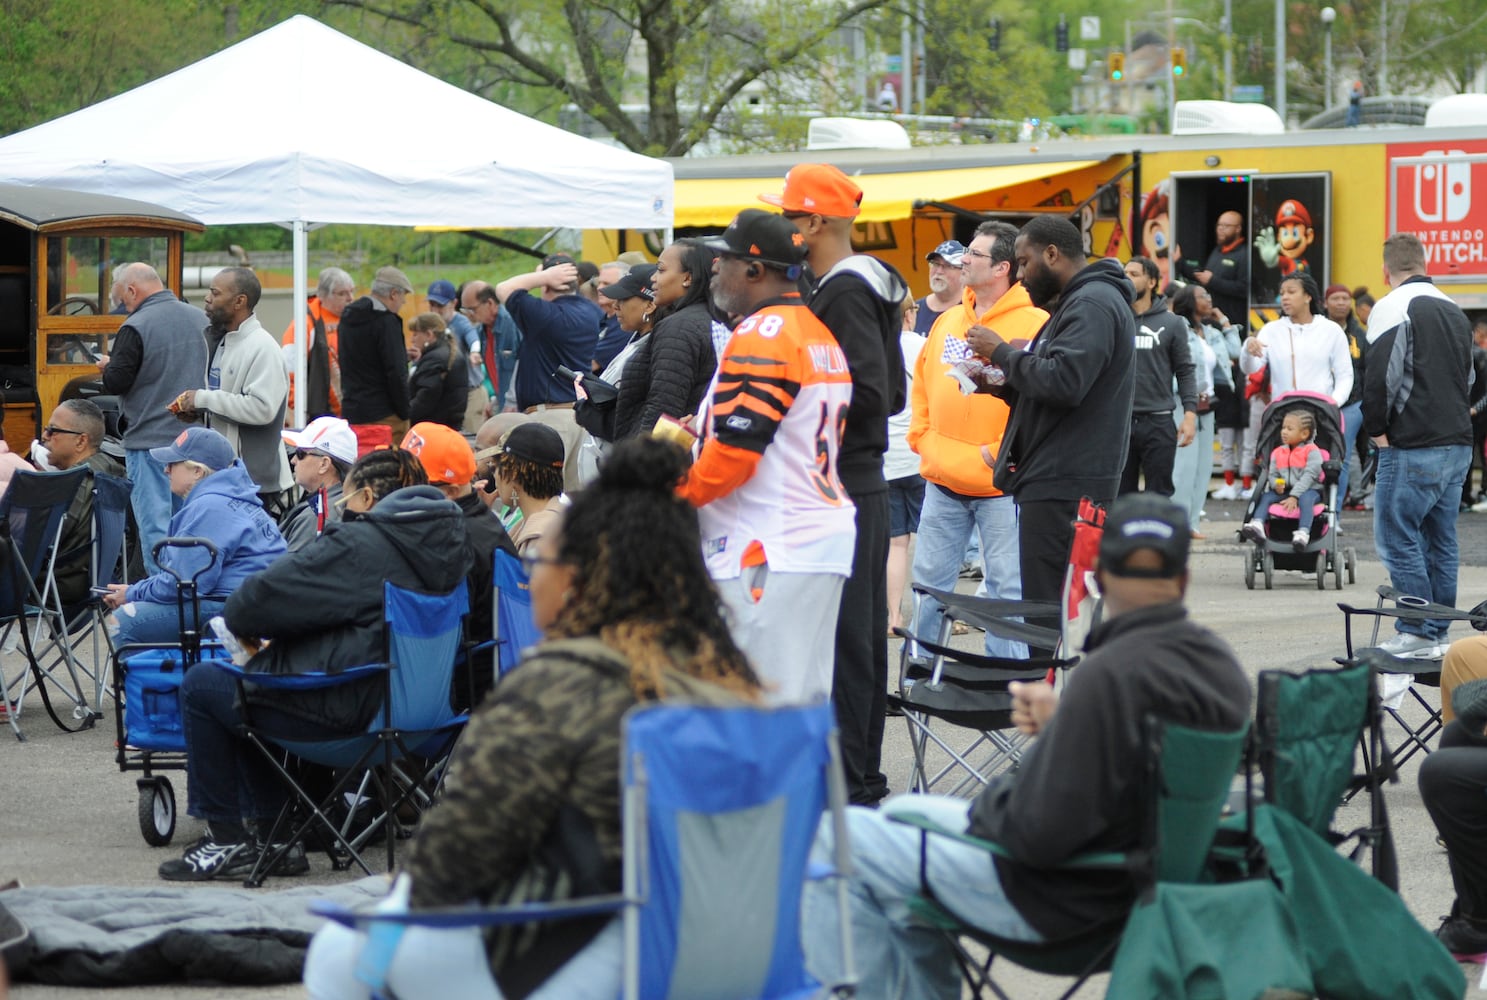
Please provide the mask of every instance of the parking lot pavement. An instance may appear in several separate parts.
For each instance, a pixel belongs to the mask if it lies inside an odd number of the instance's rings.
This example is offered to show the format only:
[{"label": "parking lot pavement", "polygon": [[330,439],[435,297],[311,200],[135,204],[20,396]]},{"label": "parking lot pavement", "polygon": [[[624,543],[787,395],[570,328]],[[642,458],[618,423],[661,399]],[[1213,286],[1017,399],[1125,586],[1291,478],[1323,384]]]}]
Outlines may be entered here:
[{"label": "parking lot pavement", "polygon": [[[21,716],[28,740],[17,744],[7,730],[0,727],[0,883],[16,877],[28,885],[158,885],[156,867],[200,834],[200,825],[182,816],[171,848],[147,847],[138,829],[136,774],[121,774],[114,762],[114,728],[111,716],[92,731],[69,735],[56,730],[33,695]],[[1371,604],[1373,589],[1386,579],[1373,553],[1360,551],[1358,583],[1341,591],[1317,591],[1313,577],[1278,572],[1274,591],[1245,590],[1239,546],[1207,528],[1210,538],[1195,544],[1188,603],[1194,617],[1227,638],[1252,676],[1262,669],[1298,670],[1327,666],[1343,649],[1339,599]],[[1450,906],[1451,890],[1445,859],[1415,788],[1417,761],[1411,761],[1387,795],[1398,846],[1402,896],[1415,916],[1432,929]],[[264,1000],[303,996],[299,988],[150,987],[112,991],[110,995],[202,999],[219,997]],[[908,779],[910,754],[903,721],[889,718],[883,758],[893,789],[903,789]],[[1057,981],[1009,969],[1004,980],[1014,996],[1035,1000],[1060,993]],[[1487,559],[1474,558],[1461,570],[1460,603],[1469,606],[1487,595]],[[77,1000],[90,992],[21,984],[11,989],[16,1000]],[[1487,515],[1463,516],[1463,541],[1487,554]],[[323,855],[312,858],[311,884],[350,880],[353,874],[331,872]],[[1367,813],[1362,796],[1339,813],[1338,825],[1345,830],[1361,824]],[[185,784],[183,772],[171,772],[179,805],[184,813]],[[1104,988],[1096,981],[1078,996],[1101,997]],[[981,637],[974,632],[957,641],[972,649]],[[897,642],[890,651],[896,672]],[[4,661],[13,670],[14,655]]]}]

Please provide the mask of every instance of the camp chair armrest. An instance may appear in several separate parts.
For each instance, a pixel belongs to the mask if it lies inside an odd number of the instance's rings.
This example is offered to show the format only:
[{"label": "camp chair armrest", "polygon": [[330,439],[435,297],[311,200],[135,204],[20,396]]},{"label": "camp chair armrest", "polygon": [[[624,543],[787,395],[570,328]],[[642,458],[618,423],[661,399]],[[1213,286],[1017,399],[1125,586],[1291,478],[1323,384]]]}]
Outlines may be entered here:
[{"label": "camp chair armrest", "polygon": [[566,920],[618,912],[631,902],[623,893],[572,900],[486,908],[470,906],[433,908],[402,912],[356,912],[340,904],[325,900],[312,901],[309,908],[312,913],[353,929],[376,924],[428,927],[438,929],[449,929],[474,926],[487,927],[543,921]]},{"label": "camp chair armrest", "polygon": [[[1011,860],[1016,860],[1007,848],[998,843],[946,828],[919,814],[902,812],[896,812],[886,817],[891,821],[914,827],[928,833],[949,838],[964,844],[982,849],[994,855]],[[1106,868],[1123,869],[1132,867],[1135,862],[1130,854],[1119,852],[1092,852],[1073,856],[1059,863],[1058,868]]]},{"label": "camp chair armrest", "polygon": [[390,666],[386,663],[370,664],[346,668],[336,672],[312,672],[296,674],[276,674],[248,671],[227,661],[209,660],[204,662],[235,677],[238,681],[251,684],[261,689],[272,690],[312,690],[333,687],[386,673]]}]

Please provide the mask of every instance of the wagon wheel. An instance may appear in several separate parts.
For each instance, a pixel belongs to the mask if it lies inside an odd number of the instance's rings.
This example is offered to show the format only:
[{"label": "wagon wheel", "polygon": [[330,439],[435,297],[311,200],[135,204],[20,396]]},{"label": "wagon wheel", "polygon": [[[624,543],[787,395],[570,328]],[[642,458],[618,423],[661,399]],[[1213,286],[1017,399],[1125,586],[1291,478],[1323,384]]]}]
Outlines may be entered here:
[{"label": "wagon wheel", "polygon": [[139,791],[138,816],[141,832],[146,842],[152,846],[166,846],[171,842],[176,824],[176,805],[172,785],[166,777],[139,778],[137,784]]}]

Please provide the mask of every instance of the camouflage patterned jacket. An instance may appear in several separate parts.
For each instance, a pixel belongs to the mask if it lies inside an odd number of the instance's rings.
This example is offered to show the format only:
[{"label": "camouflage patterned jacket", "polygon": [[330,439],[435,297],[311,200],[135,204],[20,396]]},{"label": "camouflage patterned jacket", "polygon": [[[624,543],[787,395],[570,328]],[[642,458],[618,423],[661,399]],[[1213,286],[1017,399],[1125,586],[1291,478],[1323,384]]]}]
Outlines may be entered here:
[{"label": "camouflage patterned jacket", "polygon": [[[621,883],[620,744],[622,715],[637,703],[629,681],[627,661],[596,638],[545,641],[503,680],[472,717],[455,753],[440,802],[423,817],[407,863],[413,908],[455,905],[473,900],[490,905],[560,899],[619,891]],[[505,930],[487,936],[493,971],[506,997],[524,996],[583,947],[608,921],[601,919]],[[668,697],[695,703],[735,703],[737,698],[714,685],[668,670]]]}]

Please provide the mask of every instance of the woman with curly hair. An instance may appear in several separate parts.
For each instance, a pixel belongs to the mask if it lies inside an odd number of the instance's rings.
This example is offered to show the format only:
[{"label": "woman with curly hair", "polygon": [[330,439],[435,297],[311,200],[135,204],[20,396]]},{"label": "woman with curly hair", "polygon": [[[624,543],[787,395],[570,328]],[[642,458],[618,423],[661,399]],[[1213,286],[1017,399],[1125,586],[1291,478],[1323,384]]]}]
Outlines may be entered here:
[{"label": "woman with curly hair", "polygon": [[[719,598],[704,564],[696,512],[674,492],[688,465],[684,451],[669,442],[641,438],[617,444],[593,485],[576,494],[560,526],[545,532],[529,562],[533,617],[546,634],[473,715],[452,762],[443,799],[425,817],[391,897],[382,906],[420,908],[562,899],[618,891],[621,884],[620,719],[635,704],[670,699],[716,704],[757,701],[759,682],[721,617]],[[387,984],[399,997],[615,997],[620,991],[621,922],[603,917],[496,931],[487,941],[478,930],[406,932],[393,959]],[[354,973],[365,935],[330,924],[317,935],[307,960],[305,982],[312,998],[367,997]]]},{"label": "woman with curly hair", "polygon": [[615,440],[649,433],[662,414],[679,418],[696,413],[719,364],[714,346],[710,291],[714,252],[695,239],[682,239],[662,250],[652,279],[656,308],[653,332],[625,363],[616,404]]}]

